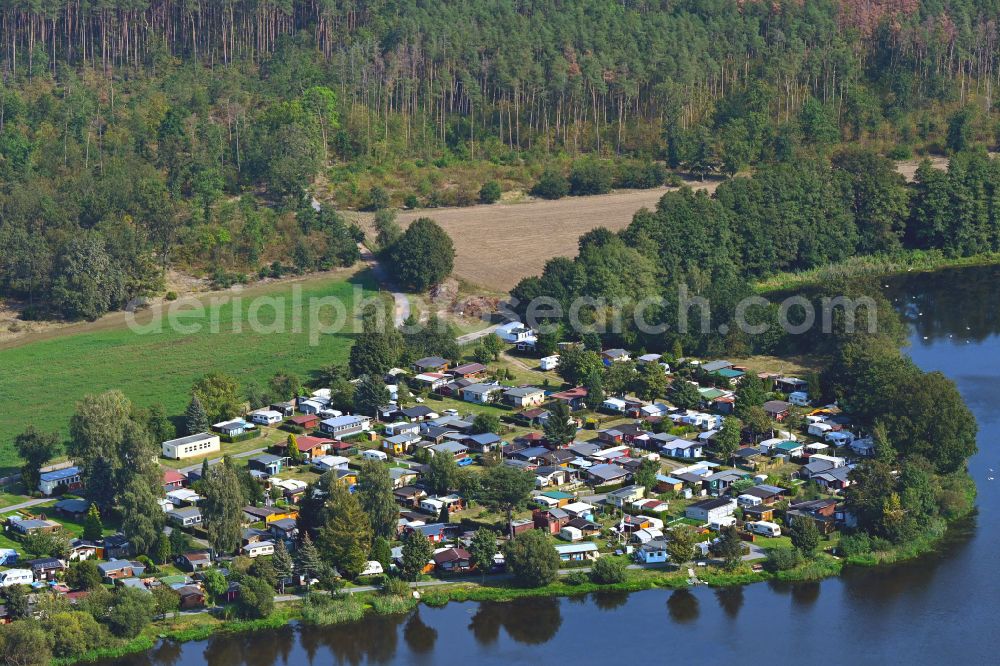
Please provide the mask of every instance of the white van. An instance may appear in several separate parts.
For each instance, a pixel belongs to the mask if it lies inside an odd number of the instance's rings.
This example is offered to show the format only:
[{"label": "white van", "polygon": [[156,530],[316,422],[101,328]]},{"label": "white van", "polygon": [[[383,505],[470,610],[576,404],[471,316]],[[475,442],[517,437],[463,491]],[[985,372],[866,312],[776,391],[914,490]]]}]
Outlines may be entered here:
[{"label": "white van", "polygon": [[781,537],[781,530],[780,526],[774,523],[766,521],[755,522],[747,523],[747,528],[754,533],[760,535],[771,537]]},{"label": "white van", "polygon": [[383,567],[381,563],[377,561],[368,561],[365,567],[359,576],[367,576],[380,575],[384,573]]},{"label": "white van", "polygon": [[732,526],[736,524],[737,520],[735,516],[723,516],[709,523],[709,529],[713,531],[720,531],[724,528]]},{"label": "white van", "polygon": [[31,585],[34,581],[34,575],[31,570],[23,569],[11,569],[0,572],[0,587],[10,587],[16,585]]},{"label": "white van", "polygon": [[373,449],[365,450],[361,455],[362,459],[368,460],[387,461],[388,457],[387,454],[381,451]]}]

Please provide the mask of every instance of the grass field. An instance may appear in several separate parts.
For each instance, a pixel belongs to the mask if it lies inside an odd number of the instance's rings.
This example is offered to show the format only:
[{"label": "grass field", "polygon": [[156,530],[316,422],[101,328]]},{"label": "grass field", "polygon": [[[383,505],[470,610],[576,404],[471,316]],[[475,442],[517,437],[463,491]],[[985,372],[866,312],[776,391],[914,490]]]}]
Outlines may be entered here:
[{"label": "grass field", "polygon": [[[218,371],[229,373],[242,382],[265,380],[279,370],[287,370],[306,378],[319,367],[346,360],[353,337],[353,325],[340,333],[316,335],[317,345],[311,345],[308,322],[311,298],[332,296],[344,303],[350,324],[356,290],[369,296],[373,283],[366,271],[354,277],[325,277],[293,283],[300,289],[304,324],[298,333],[293,330],[292,284],[280,283],[242,290],[239,307],[231,298],[217,306],[218,333],[210,332],[212,317],[209,296],[197,300],[206,307],[205,313],[184,316],[184,324],[201,324],[202,331],[186,334],[164,325],[162,331],[138,335],[121,322],[76,333],[72,328],[35,342],[0,349],[0,468],[8,469],[19,463],[12,447],[12,439],[30,423],[65,435],[76,402],[85,395],[119,388],[140,407],[161,402],[172,417],[180,416],[187,404],[192,383],[207,372]],[[258,326],[255,332],[245,321],[255,297],[285,298],[284,317],[275,317],[273,308],[261,307],[258,317],[263,325],[283,320],[284,332],[269,332]],[[327,324],[333,320],[332,307],[317,311],[317,320]],[[160,309],[138,315],[139,324],[149,323]],[[241,332],[234,332],[233,321],[245,320]]]}]

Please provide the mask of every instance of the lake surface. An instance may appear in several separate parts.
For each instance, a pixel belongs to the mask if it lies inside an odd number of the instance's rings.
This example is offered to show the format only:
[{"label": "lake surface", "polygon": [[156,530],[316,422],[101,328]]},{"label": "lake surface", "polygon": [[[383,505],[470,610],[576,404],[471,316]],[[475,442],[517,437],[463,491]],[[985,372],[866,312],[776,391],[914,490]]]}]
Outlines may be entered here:
[{"label": "lake surface", "polygon": [[890,568],[848,570],[839,578],[804,584],[760,584],[738,588],[593,594],[579,599],[528,599],[506,604],[453,603],[439,609],[423,607],[403,618],[372,618],[356,625],[316,628],[298,627],[183,644],[163,644],[150,653],[108,663],[118,666],[240,666],[272,666],[278,664],[418,664],[609,663],[630,660],[652,663],[734,663],[738,660],[786,664],[810,661],[862,664],[907,663],[996,663],[1000,633],[1000,533],[998,526],[1000,481],[991,481],[991,468],[1000,471],[1000,420],[996,417],[1000,395],[1000,269],[989,268],[918,275],[895,281],[889,295],[913,323],[909,353],[923,369],[942,371],[954,380],[980,423],[979,452],[969,464],[979,489],[979,515],[952,530],[945,544],[933,555]]}]

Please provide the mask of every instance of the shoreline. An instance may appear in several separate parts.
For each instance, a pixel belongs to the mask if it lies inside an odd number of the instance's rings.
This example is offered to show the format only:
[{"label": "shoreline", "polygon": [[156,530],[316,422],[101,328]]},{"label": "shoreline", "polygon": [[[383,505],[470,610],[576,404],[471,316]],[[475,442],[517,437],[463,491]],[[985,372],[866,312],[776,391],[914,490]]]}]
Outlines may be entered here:
[{"label": "shoreline", "polygon": [[[266,630],[276,630],[302,623],[317,627],[363,621],[372,616],[406,614],[423,604],[433,608],[443,607],[449,603],[504,603],[524,598],[566,598],[604,592],[633,593],[656,589],[673,590],[693,588],[684,567],[668,569],[650,569],[630,570],[626,582],[600,585],[589,581],[575,585],[566,581],[565,576],[546,586],[535,588],[524,588],[506,585],[491,586],[487,584],[465,581],[442,585],[443,589],[420,592],[420,598],[393,599],[406,607],[401,610],[395,605],[387,612],[380,612],[379,605],[370,602],[379,592],[347,592],[336,598],[359,600],[363,609],[362,616],[327,622],[308,623],[302,616],[302,605],[307,595],[298,595],[296,600],[275,601],[276,610],[270,617],[258,620],[219,620],[210,609],[187,617],[208,618],[213,622],[177,626],[178,621],[160,620],[151,625],[149,631],[120,646],[102,649],[73,658],[56,658],[52,666],[67,666],[117,659],[151,651],[164,641],[183,643],[206,640],[216,636]],[[824,552],[792,569],[785,571],[752,571],[744,564],[731,572],[713,564],[696,572],[701,585],[717,588],[754,585],[771,581],[786,583],[814,582],[841,576],[847,568],[869,569],[902,565],[930,555],[950,537],[959,525],[972,519],[977,512],[974,504],[964,513],[944,522],[944,528],[939,534],[927,533],[912,541],[898,545],[890,550],[846,557],[837,557]]]},{"label": "shoreline", "polygon": [[910,250],[894,255],[857,256],[835,264],[799,272],[782,272],[765,279],[752,283],[753,292],[762,295],[780,293],[817,286],[832,279],[846,279],[868,277],[893,277],[914,273],[926,273],[954,269],[995,266],[1000,265],[1000,253],[985,253],[962,257],[948,257],[938,250]]}]

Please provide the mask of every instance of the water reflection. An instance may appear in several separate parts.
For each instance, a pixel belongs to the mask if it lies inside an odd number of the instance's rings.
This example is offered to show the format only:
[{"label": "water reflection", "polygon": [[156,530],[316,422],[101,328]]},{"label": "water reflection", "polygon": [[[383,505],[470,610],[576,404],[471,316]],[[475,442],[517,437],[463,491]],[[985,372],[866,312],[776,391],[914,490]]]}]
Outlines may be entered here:
[{"label": "water reflection", "polygon": [[498,640],[500,627],[503,627],[510,638],[519,643],[530,645],[542,644],[552,639],[558,631],[562,623],[559,599],[542,597],[519,599],[508,603],[486,602],[480,604],[469,625],[470,629],[478,644],[487,645],[494,643]]},{"label": "water reflection", "polygon": [[414,653],[421,654],[426,654],[431,652],[434,648],[438,635],[438,631],[424,623],[420,616],[419,611],[415,611],[406,623],[403,630],[403,636],[407,645]]},{"label": "water reflection", "polygon": [[229,636],[221,635],[209,639],[204,650],[204,662],[211,665],[230,666],[244,665],[249,666],[269,666],[287,661],[295,645],[296,632],[292,626],[267,633],[269,640],[263,640],[257,636],[253,636],[248,640],[232,640]]},{"label": "water reflection", "polygon": [[398,627],[407,620],[407,615],[400,616],[373,616],[355,624],[320,627],[301,627],[300,642],[310,658],[310,662],[327,650],[334,655],[339,663],[360,664],[364,662],[379,663],[388,663],[397,655],[399,634]]},{"label": "water reflection", "polygon": [[627,603],[629,596],[629,592],[619,591],[599,591],[591,594],[591,598],[595,606],[599,609],[605,611],[613,611],[623,606]]},{"label": "water reflection", "polygon": [[732,619],[736,619],[744,603],[744,591],[742,586],[731,586],[729,587],[721,587],[715,589],[715,595],[720,607],[727,616]]},{"label": "water reflection", "polygon": [[950,270],[902,276],[887,281],[886,296],[914,327],[918,344],[929,345],[938,340],[947,339],[956,344],[970,344],[982,341],[996,334],[1000,327],[1000,308],[996,307],[997,297],[993,287],[1000,279],[1000,266]]},{"label": "water reflection", "polygon": [[699,603],[697,597],[690,591],[686,589],[678,589],[671,594],[667,601],[667,607],[671,618],[678,623],[690,623],[698,619],[699,613]]}]

